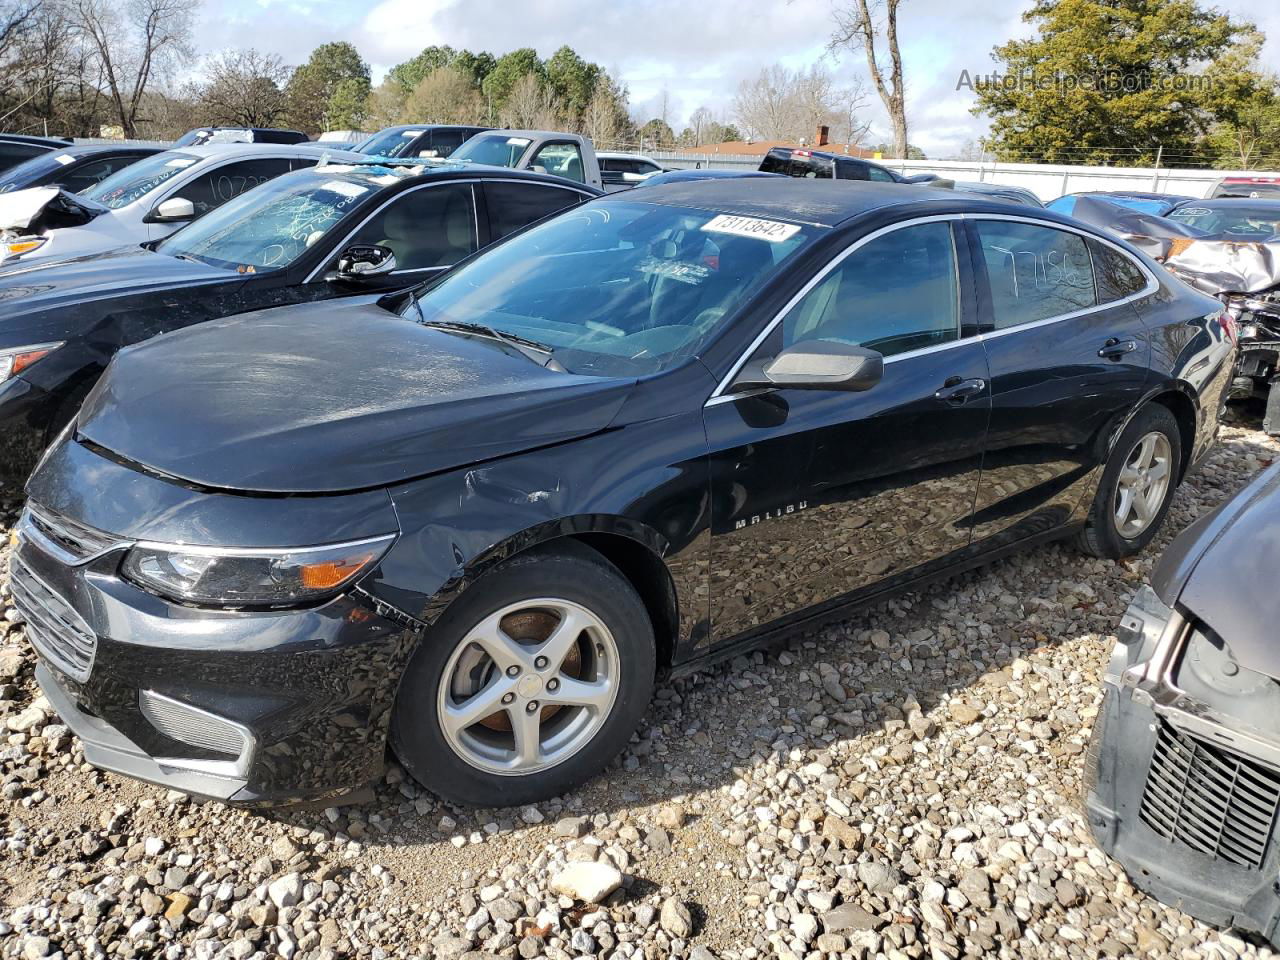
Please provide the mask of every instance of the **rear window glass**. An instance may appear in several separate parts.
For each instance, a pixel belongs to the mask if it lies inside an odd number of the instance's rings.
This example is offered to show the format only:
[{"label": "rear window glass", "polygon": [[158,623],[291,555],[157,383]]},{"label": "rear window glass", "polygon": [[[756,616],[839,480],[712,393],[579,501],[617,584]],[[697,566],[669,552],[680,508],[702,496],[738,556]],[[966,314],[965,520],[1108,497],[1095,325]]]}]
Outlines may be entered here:
[{"label": "rear window glass", "polygon": [[1084,240],[1080,235],[1056,229],[1009,221],[980,221],[976,224],[990,286],[995,329],[1003,329],[1071,313],[1097,305],[1092,263]]},{"label": "rear window glass", "polygon": [[834,162],[829,158],[816,157],[812,155],[787,151],[771,151],[763,160],[759,169],[761,172],[776,173],[799,178],[817,178],[834,179]]}]

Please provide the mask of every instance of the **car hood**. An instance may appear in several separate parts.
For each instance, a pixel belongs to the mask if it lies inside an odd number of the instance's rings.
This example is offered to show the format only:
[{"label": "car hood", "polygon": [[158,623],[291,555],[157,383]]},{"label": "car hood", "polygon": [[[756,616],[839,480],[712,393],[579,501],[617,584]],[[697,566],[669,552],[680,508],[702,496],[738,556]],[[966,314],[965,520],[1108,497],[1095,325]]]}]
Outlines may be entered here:
[{"label": "car hood", "polygon": [[211,488],[270,493],[330,493],[381,486],[591,434],[608,427],[636,381],[560,374],[491,341],[461,337],[405,320],[375,305],[336,302],[285,307],[202,324],[122,350],[87,400],[79,418],[77,435],[111,454],[158,473]]},{"label": "car hood", "polygon": [[1194,522],[1167,548],[1152,576],[1152,586],[1165,603],[1184,607],[1220,635],[1240,665],[1280,680],[1280,644],[1274,629],[1278,611],[1273,605],[1274,573],[1280,566],[1280,463],[1261,473],[1249,486],[1214,511]]},{"label": "car hood", "polygon": [[207,281],[244,279],[230,271],[153,252],[140,246],[132,246],[74,258],[39,259],[29,263],[19,262],[0,267],[0,334],[6,318],[52,308],[83,304],[88,301],[172,287],[179,288]]}]

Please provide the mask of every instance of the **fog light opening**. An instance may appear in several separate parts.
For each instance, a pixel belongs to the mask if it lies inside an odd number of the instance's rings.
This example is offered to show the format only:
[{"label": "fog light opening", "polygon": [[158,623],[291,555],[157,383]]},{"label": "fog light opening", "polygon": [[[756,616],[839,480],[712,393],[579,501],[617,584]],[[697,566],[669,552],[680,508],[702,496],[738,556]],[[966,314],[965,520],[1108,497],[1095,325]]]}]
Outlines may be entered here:
[{"label": "fog light opening", "polygon": [[143,716],[159,732],[170,739],[219,755],[224,759],[174,758],[155,758],[159,764],[222,776],[242,777],[246,775],[254,744],[253,734],[245,726],[151,690],[141,690],[139,694],[139,708]]}]

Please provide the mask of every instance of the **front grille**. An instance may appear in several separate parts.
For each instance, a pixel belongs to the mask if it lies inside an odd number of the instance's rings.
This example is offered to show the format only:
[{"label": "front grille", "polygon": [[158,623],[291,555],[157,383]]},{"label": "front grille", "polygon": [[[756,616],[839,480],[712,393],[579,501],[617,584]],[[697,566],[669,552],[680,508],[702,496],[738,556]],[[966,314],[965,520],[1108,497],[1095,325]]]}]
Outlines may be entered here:
[{"label": "front grille", "polygon": [[82,682],[88,678],[96,649],[96,635],[73,608],[28,568],[15,553],[10,559],[10,589],[17,609],[26,623],[26,634],[37,652],[74,679]]},{"label": "front grille", "polygon": [[119,539],[79,523],[45,508],[29,503],[26,509],[26,522],[42,537],[69,555],[76,561],[81,561],[97,555],[119,543]]},{"label": "front grille", "polygon": [[1258,868],[1264,860],[1280,800],[1280,773],[1254,761],[1188,735],[1161,722],[1139,814],[1143,822],[1162,837],[1208,855],[1243,867]]}]

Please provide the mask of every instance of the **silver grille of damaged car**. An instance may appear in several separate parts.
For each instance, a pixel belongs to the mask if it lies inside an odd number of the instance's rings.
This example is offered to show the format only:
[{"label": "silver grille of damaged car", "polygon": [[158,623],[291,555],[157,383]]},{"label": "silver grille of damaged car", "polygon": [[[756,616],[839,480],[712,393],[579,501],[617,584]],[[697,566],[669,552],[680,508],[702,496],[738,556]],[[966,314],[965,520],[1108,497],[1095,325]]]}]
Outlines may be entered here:
[{"label": "silver grille of damaged car", "polygon": [[1280,772],[1181,732],[1161,722],[1140,810],[1141,821],[1162,837],[1208,855],[1243,867],[1258,868],[1264,861],[1280,801]]},{"label": "silver grille of damaged car", "polygon": [[84,682],[89,677],[96,649],[96,635],[73,608],[29,569],[14,553],[10,559],[10,589],[16,606],[26,624],[26,634],[36,651],[76,681]]},{"label": "silver grille of damaged car", "polygon": [[22,527],[35,532],[48,544],[58,548],[69,562],[77,563],[86,561],[120,545],[120,539],[84,525],[29,502],[21,522]]}]

